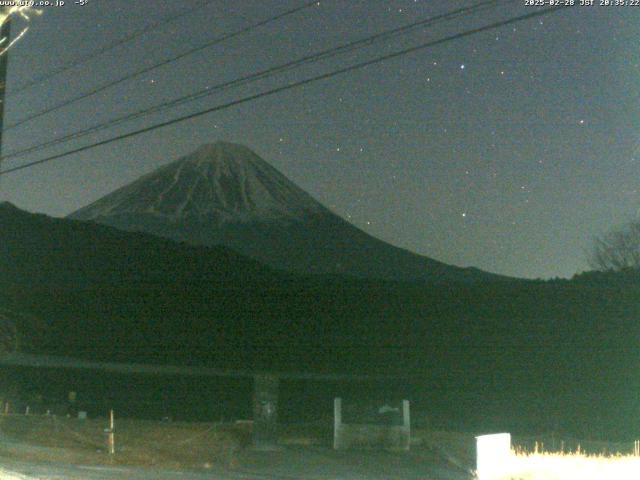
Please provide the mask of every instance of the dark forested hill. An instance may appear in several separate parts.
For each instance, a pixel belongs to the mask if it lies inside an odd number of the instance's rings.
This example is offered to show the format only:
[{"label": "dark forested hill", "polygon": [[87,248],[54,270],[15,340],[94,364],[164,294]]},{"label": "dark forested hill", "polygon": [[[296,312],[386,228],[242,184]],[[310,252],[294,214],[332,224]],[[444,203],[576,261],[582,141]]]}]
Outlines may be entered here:
[{"label": "dark forested hill", "polygon": [[416,400],[434,414],[469,420],[469,425],[494,428],[519,422],[542,429],[567,428],[631,434],[639,425],[635,411],[640,384],[640,281],[593,276],[554,282],[406,283],[317,276],[296,276],[272,270],[223,248],[193,247],[141,234],[120,232],[109,227],[30,214],[5,204],[0,207],[0,297],[3,307],[37,320],[17,326],[27,351],[118,361],[206,364],[222,368],[321,372],[402,373],[414,387]]}]

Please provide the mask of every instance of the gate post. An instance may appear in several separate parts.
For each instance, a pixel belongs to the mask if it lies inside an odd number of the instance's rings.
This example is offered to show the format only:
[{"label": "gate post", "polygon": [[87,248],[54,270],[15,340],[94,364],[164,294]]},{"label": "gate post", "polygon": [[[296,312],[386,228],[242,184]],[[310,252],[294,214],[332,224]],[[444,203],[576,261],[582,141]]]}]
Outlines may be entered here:
[{"label": "gate post", "polygon": [[409,400],[402,400],[402,413],[403,417],[402,436],[401,447],[405,450],[410,450],[411,440],[410,404]]},{"label": "gate post", "polygon": [[342,401],[339,397],[334,399],[334,439],[333,446],[335,450],[342,448]]}]

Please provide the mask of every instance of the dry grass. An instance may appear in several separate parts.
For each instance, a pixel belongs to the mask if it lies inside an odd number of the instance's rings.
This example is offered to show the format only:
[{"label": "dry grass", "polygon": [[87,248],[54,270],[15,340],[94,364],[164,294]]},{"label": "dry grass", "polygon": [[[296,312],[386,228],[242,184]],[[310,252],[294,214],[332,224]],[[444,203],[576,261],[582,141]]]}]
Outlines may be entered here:
[{"label": "dry grass", "polygon": [[169,423],[123,419],[116,420],[115,436],[116,454],[112,456],[108,454],[105,429],[108,425],[107,419],[95,419],[81,420],[48,416],[11,416],[0,416],[0,433],[8,441],[0,442],[0,454],[16,455],[25,460],[39,461],[43,460],[90,464],[109,464],[150,466],[175,469],[194,468],[207,468],[217,465],[228,467],[236,466],[238,452],[249,443],[250,431],[233,425]]},{"label": "dry grass", "polygon": [[612,456],[594,455],[587,455],[580,453],[533,453],[513,452],[511,456],[506,463],[500,466],[500,470],[504,472],[481,477],[480,480],[614,480],[637,480],[640,476],[640,457],[629,455],[616,455]]},{"label": "dry grass", "polygon": [[[640,456],[619,454],[603,455],[586,454],[578,448],[578,452],[556,453],[539,451],[536,446],[536,450],[528,452],[520,448],[513,450],[509,459],[501,465],[503,469],[497,469],[496,475],[486,477],[487,480],[640,480]],[[420,439],[420,444],[437,452],[451,465],[470,470],[474,468],[476,460],[475,436],[471,434],[428,430],[417,430],[413,433]],[[604,442],[588,442],[593,451],[615,451],[616,447],[612,444]],[[631,444],[617,444],[618,448],[629,453]]]}]

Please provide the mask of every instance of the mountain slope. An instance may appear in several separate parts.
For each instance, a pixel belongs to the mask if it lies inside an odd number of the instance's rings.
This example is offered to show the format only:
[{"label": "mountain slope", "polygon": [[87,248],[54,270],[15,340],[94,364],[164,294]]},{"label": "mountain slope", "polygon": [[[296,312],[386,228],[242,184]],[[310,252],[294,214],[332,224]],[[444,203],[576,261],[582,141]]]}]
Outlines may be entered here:
[{"label": "mountain slope", "polygon": [[164,166],[70,215],[72,219],[93,221],[129,231],[143,231],[175,240],[198,245],[224,245],[273,267],[300,273],[327,273],[346,274],[359,277],[399,280],[458,281],[486,280],[500,277],[472,268],[454,267],[391,245],[373,237],[332,213],[246,147],[228,143],[219,142],[212,145],[205,145],[190,155]]}]

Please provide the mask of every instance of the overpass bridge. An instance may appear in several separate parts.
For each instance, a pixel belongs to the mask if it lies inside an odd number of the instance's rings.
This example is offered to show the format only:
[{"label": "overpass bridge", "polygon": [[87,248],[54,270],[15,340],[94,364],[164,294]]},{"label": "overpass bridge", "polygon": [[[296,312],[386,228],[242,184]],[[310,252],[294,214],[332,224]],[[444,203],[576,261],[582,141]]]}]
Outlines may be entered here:
[{"label": "overpass bridge", "polygon": [[89,370],[126,374],[193,376],[202,377],[248,378],[253,380],[253,443],[256,448],[267,450],[275,448],[277,444],[278,391],[280,380],[346,381],[351,382],[383,381],[398,380],[398,375],[370,375],[302,372],[288,371],[284,372],[223,369],[205,366],[191,366],[136,363],[102,362],[70,357],[11,352],[0,357],[0,366],[13,366],[37,368]]}]

